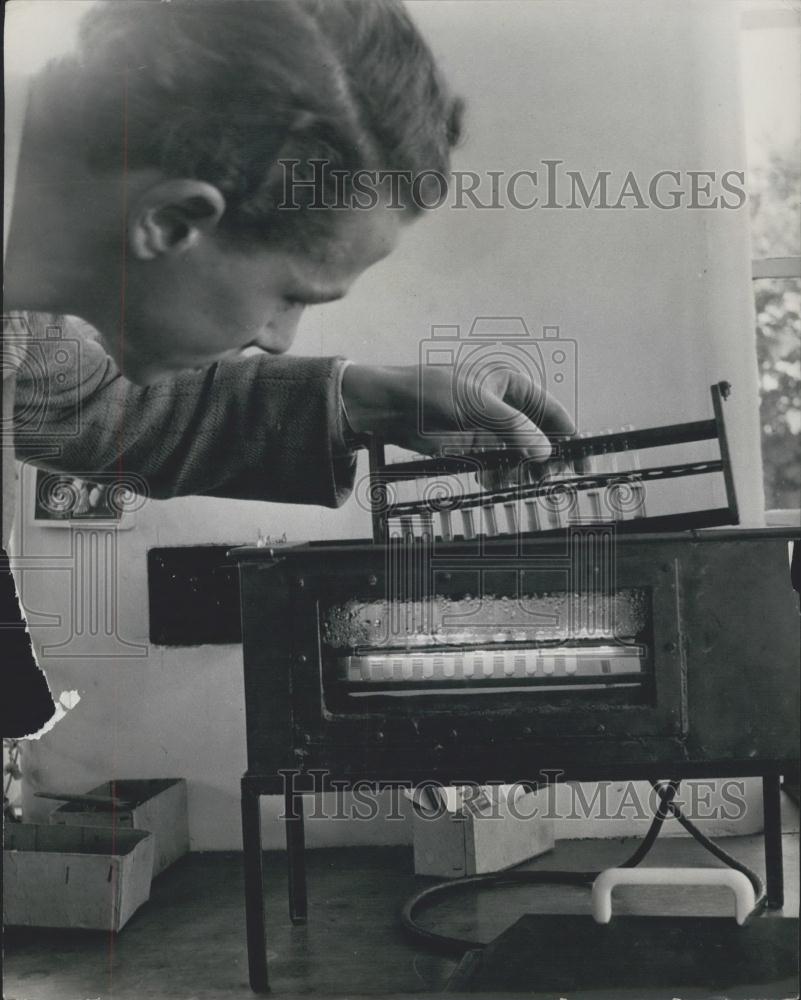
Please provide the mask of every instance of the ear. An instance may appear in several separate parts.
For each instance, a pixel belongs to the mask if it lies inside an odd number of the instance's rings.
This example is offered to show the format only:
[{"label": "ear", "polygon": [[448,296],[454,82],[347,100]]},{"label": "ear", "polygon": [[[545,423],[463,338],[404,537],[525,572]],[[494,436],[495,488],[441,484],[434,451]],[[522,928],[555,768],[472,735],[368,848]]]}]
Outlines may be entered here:
[{"label": "ear", "polygon": [[224,196],[216,187],[206,182],[192,179],[175,179],[158,182],[140,193],[131,206],[128,217],[128,239],[130,251],[139,260],[151,260],[168,253],[181,253],[191,248],[205,235],[211,234],[217,227],[226,207]]}]

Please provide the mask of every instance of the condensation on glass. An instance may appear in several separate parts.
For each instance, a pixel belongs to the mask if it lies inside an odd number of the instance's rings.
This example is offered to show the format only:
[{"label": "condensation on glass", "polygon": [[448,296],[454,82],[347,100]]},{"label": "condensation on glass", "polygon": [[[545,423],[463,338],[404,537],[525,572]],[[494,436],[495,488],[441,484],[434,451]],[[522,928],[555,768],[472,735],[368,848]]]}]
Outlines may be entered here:
[{"label": "condensation on glass", "polygon": [[523,594],[515,597],[493,594],[451,596],[440,594],[426,600],[404,601],[349,599],[321,609],[323,657],[329,679],[347,687],[352,696],[375,694],[453,693],[455,687],[462,693],[515,689],[536,693],[597,690],[613,687],[641,687],[645,682],[648,664],[648,637],[651,633],[650,593],[647,588],[626,588],[607,594],[558,592]]}]

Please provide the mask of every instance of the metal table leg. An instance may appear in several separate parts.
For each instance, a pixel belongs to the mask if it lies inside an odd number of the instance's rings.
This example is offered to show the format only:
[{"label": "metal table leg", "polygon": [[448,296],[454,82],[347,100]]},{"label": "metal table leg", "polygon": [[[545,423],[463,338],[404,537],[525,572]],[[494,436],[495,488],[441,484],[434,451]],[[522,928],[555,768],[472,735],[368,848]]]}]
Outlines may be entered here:
[{"label": "metal table leg", "polygon": [[241,781],[241,801],[244,865],[247,945],[250,986],[254,992],[261,993],[269,992],[266,947],[260,805],[260,795],[246,775]]},{"label": "metal table leg", "polygon": [[782,909],[784,902],[781,815],[781,800],[780,775],[771,774],[763,776],[764,841],[765,849],[767,904],[769,908]]},{"label": "metal table leg", "polygon": [[307,916],[307,903],[303,801],[302,796],[293,790],[290,783],[285,786],[285,826],[287,847],[289,908],[290,918],[293,924],[305,924]]}]

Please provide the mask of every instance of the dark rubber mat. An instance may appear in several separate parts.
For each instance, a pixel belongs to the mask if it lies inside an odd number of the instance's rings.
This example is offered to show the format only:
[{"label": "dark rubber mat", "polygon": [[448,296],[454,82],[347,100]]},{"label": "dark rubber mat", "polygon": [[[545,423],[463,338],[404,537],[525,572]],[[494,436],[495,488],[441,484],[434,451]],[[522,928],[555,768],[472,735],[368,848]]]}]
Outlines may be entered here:
[{"label": "dark rubber mat", "polygon": [[760,999],[798,996],[799,920],[764,915],[741,927],[730,917],[697,917],[618,916],[604,926],[585,915],[530,915],[523,917],[480,952],[470,952],[461,965],[462,982],[457,985],[470,992],[556,992],[562,995],[588,990],[664,988],[666,997],[677,996],[676,988],[702,988],[724,993],[742,985],[759,986]]}]

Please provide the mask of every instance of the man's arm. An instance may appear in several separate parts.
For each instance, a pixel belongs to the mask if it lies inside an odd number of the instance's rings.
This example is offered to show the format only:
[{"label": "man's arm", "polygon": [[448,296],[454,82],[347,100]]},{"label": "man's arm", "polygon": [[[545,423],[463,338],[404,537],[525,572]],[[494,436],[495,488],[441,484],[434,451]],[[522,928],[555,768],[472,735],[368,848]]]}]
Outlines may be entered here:
[{"label": "man's arm", "polygon": [[342,371],[341,359],[253,356],[219,363],[207,370],[140,388],[123,377],[98,343],[80,338],[67,365],[53,363],[60,340],[36,337],[39,365],[29,365],[18,374],[15,420],[16,456],[54,470],[85,475],[123,470],[136,473],[147,482],[150,495],[157,498],[196,494],[242,499],[338,506],[347,498],[353,485],[355,458],[342,444],[340,386]]},{"label": "man's arm", "polygon": [[[526,457],[545,462],[551,454],[550,434],[571,435],[576,431],[568,412],[526,374],[500,366],[474,386],[463,372],[424,366],[395,367],[348,365],[338,358],[298,358],[261,355],[220,362],[205,371],[141,387],[124,379],[98,343],[79,337],[50,336],[39,315],[28,366],[18,373],[15,430],[17,456],[44,467],[78,476],[127,470],[145,479],[151,496],[162,498],[188,494],[337,506],[344,502],[353,486],[356,459],[343,440],[343,398],[351,431],[358,437],[373,433],[390,443],[424,453],[456,445],[465,452],[488,444],[484,422],[493,428],[491,446],[507,446]],[[463,412],[462,399],[478,399],[477,415]],[[430,426],[424,434],[419,424],[423,401]],[[67,320],[66,333],[74,333],[73,320]]]}]

